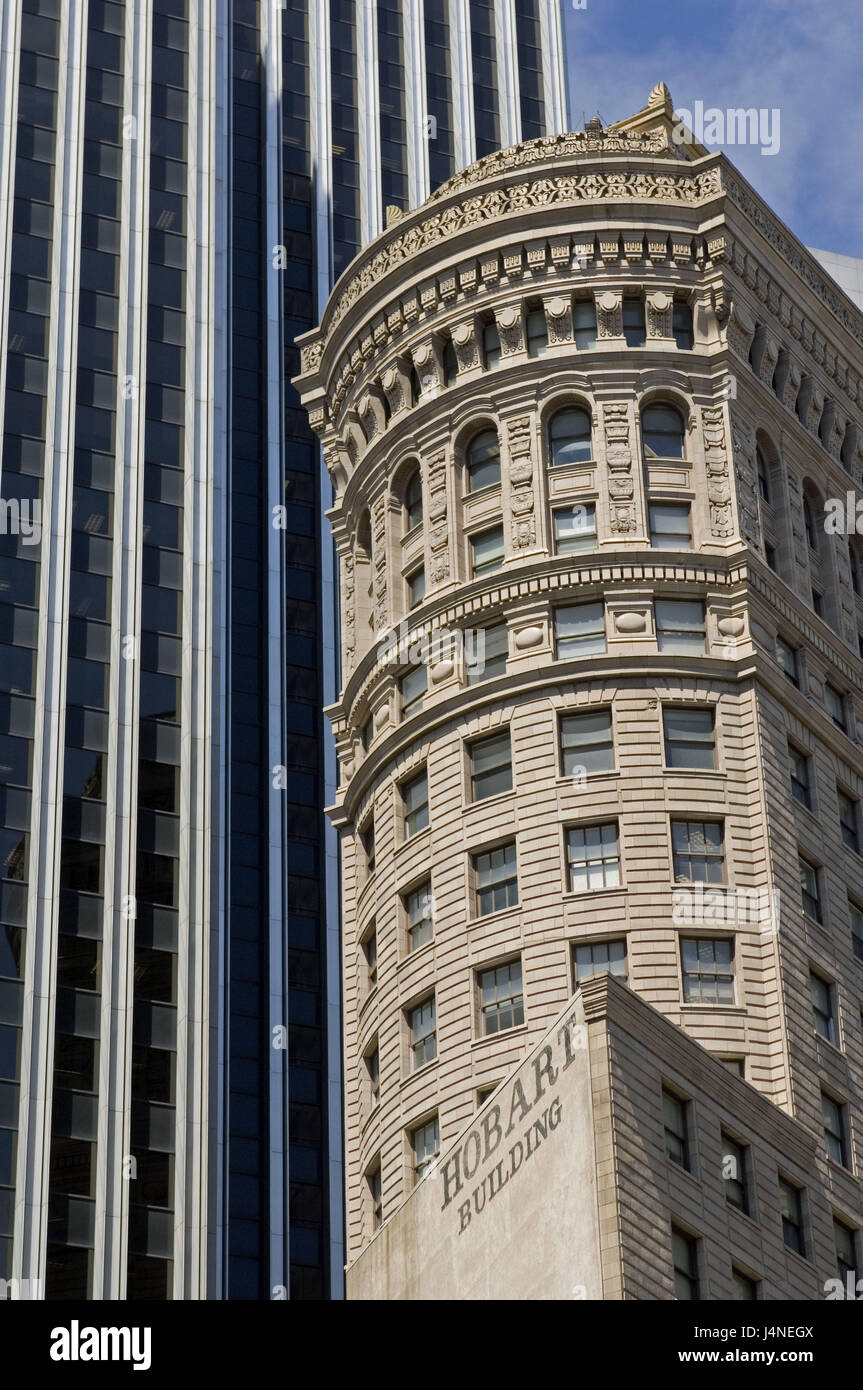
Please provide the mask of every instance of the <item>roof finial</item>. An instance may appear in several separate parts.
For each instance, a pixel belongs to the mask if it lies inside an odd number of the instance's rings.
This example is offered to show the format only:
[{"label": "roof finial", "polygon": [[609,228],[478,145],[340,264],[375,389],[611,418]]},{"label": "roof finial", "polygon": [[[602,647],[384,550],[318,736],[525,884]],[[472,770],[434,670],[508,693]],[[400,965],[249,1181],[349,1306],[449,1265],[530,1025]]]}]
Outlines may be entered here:
[{"label": "roof finial", "polygon": [[648,107],[663,107],[669,114],[673,114],[673,102],[670,91],[664,82],[660,82],[651,91],[648,101]]}]

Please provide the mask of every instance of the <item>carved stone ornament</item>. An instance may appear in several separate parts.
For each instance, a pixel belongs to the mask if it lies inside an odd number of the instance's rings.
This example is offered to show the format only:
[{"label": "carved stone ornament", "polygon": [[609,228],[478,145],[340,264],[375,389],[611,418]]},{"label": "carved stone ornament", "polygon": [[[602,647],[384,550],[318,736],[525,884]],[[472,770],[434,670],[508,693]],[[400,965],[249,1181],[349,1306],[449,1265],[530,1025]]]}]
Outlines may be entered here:
[{"label": "carved stone ornament", "polygon": [[524,346],[522,318],[520,308],[512,305],[497,311],[496,318],[501,346],[501,352],[503,356],[509,356],[522,351]]},{"label": "carved stone ornament", "polygon": [[757,479],[755,429],[742,418],[738,409],[732,405],[731,418],[734,471],[737,487],[738,514],[741,537],[747,545],[759,550],[764,550],[760,524]]},{"label": "carved stone ornament", "polygon": [[555,296],[544,301],[546,320],[548,327],[549,344],[570,343],[573,338],[571,299],[567,296]]},{"label": "carved stone ornament", "polygon": [[733,535],[733,521],[731,503],[731,485],[729,473],[725,432],[725,418],[723,407],[703,407],[702,412],[702,425],[707,481],[711,534],[719,539]]},{"label": "carved stone ornament", "polygon": [[600,339],[619,338],[623,337],[622,310],[622,294],[606,290],[599,294],[596,299],[598,336]]},{"label": "carved stone ornament", "polygon": [[[410,226],[383,239],[383,244],[359,265],[332,302],[325,321],[327,338],[359,299],[380,280],[425,249],[473,227],[496,222],[510,214],[553,205],[570,206],[588,202],[635,202],[648,200],[698,206],[722,194],[725,171],[718,166],[692,173],[673,171],[658,174],[653,168],[623,172],[618,168],[593,168],[587,173],[573,166],[573,173],[558,173],[523,183],[490,188],[469,199],[438,209],[437,204],[444,198],[500,170],[568,154],[576,157],[590,151],[592,142],[575,134],[533,142],[485,158],[440,187],[419,213],[409,215]],[[595,150],[646,154],[666,148],[665,132],[652,133],[647,138],[624,132],[596,137]],[[481,268],[485,279],[485,259]]]},{"label": "carved stone ornament", "polygon": [[672,338],[672,326],[673,302],[672,296],[661,290],[647,296],[647,336],[652,339]]},{"label": "carved stone ornament", "polygon": [[448,510],[446,480],[446,453],[440,450],[429,458],[428,465],[429,516],[429,538],[431,553],[431,563],[430,570],[432,582],[436,584],[444,582],[449,578],[449,547]]},{"label": "carved stone ornament", "polygon": [[479,364],[479,353],[476,339],[474,322],[470,321],[458,325],[452,332],[452,340],[460,372],[472,368]]}]

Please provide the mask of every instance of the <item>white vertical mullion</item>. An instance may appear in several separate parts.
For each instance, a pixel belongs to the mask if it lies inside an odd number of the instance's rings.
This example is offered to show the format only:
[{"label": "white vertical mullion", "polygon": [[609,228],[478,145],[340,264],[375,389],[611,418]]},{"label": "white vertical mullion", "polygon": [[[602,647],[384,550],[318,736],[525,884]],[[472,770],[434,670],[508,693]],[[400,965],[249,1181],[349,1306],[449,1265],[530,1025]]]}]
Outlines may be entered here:
[{"label": "white vertical mullion", "polygon": [[210,994],[210,1069],[208,1079],[208,1122],[207,1149],[209,1172],[207,1192],[208,1245],[206,1297],[225,1298],[227,1109],[227,1017],[226,1002],[228,947],[229,858],[226,828],[229,824],[230,792],[230,763],[229,504],[230,372],[232,303],[229,248],[231,231],[231,28],[229,0],[216,0],[212,62],[215,66],[213,244],[211,250],[214,268],[213,311],[214,370],[213,383],[212,487],[213,529],[213,699],[211,707],[211,837],[210,967],[206,976]]},{"label": "white vertical mullion", "polygon": [[[17,126],[18,78],[19,72],[18,49],[20,37],[20,0],[16,3],[5,3],[0,10],[0,229],[0,325],[3,329],[1,342],[8,343],[8,320],[10,289],[9,267],[11,258]],[[1,439],[5,404],[6,360],[7,355],[5,351],[0,354],[0,435]],[[0,477],[2,477],[2,450],[0,450]]]},{"label": "white vertical mullion", "polygon": [[208,0],[191,0],[189,18],[188,218],[186,300],[186,343],[183,544],[183,632],[181,700],[182,757],[181,800],[180,835],[178,942],[178,1001],[174,1298],[201,1299],[206,1291],[207,1164],[206,1160],[209,943],[205,927],[209,903],[209,723],[213,684],[211,632],[212,590],[211,467],[213,387],[212,129],[211,30]]},{"label": "white vertical mullion", "polygon": [[546,133],[550,135],[564,133],[568,128],[568,105],[564,53],[563,27],[560,0],[539,0],[540,27],[541,33],[543,93],[546,117]]},{"label": "white vertical mullion", "polygon": [[[146,371],[147,241],[149,198],[149,133],[152,13],[150,0],[126,8],[124,117],[130,117],[130,138],[124,141],[120,219],[125,230],[121,252],[118,333],[118,396],[116,417],[113,563],[103,936],[96,1233],[94,1261],[94,1297],[109,1299],[125,1298],[131,1185],[126,1162],[131,1156],[131,1062],[133,1011],[134,920],[128,905],[135,905],[136,873],[138,726],[138,683],[140,663],[141,567]],[[124,639],[130,639],[131,660],[124,657]],[[130,393],[122,390],[123,376],[133,385]]]},{"label": "white vertical mullion", "polygon": [[[326,1119],[328,1140],[329,1244],[331,1298],[341,1298],[343,1291],[344,1245],[342,1234],[343,1180],[341,1098],[341,1034],[340,906],[337,832],[325,817],[324,832],[324,880],[326,968],[325,1006],[327,1023]],[[315,311],[319,320],[330,292],[334,273],[331,205],[333,180],[332,165],[332,84],[329,0],[311,0],[314,22],[310,67],[312,127],[312,166],[315,172],[316,262],[317,269]],[[322,639],[322,672],[324,704],[334,703],[338,696],[337,633],[338,610],[334,544],[326,512],[332,504],[332,489],[322,450],[317,446],[322,507],[318,522],[321,563],[320,588]],[[327,723],[322,732],[325,793],[325,804],[331,804],[336,794],[337,779],[334,738]],[[355,25],[357,97],[361,100],[362,83],[360,24]],[[358,131],[357,157],[362,158],[362,130]],[[367,197],[364,186],[359,197]]]},{"label": "white vertical mullion", "polygon": [[402,34],[405,80],[405,102],[408,190],[408,205],[412,208],[418,206],[428,197],[430,181],[429,172],[429,144],[427,130],[427,97],[424,28],[424,0],[401,0]]},{"label": "white vertical mullion", "polygon": [[380,114],[377,63],[377,0],[356,0],[357,14],[357,51],[359,111],[358,115],[360,168],[365,170],[365,178],[361,178],[361,244],[366,244],[381,230],[383,223],[381,187],[380,132]]},{"label": "white vertical mullion", "polygon": [[[333,188],[331,82],[329,0],[310,0],[309,27],[310,33],[309,54],[311,161],[314,179],[314,205],[316,268],[316,306],[322,312],[332,284],[333,261],[332,192]],[[360,75],[358,66],[358,93]]]},{"label": "white vertical mullion", "polygon": [[84,117],[84,49],[86,42],[86,0],[69,0],[61,10],[58,38],[60,56],[55,157],[51,289],[42,516],[40,596],[38,626],[29,879],[22,1030],[21,1091],[13,1241],[13,1279],[43,1279],[46,1263],[56,992],[56,972],[62,817],[62,772],[65,735],[66,664],[68,625],[69,558],[76,375],[76,342],[83,141],[78,133]]},{"label": "white vertical mullion", "polygon": [[469,0],[449,0],[450,44],[450,55],[452,67],[452,86],[455,172],[476,160],[475,116],[473,98],[471,35]]},{"label": "white vertical mullion", "polygon": [[287,830],[286,791],[273,783],[272,769],[285,763],[286,732],[285,727],[285,566],[284,529],[273,526],[274,508],[284,506],[284,404],[283,295],[282,274],[272,263],[272,249],[282,243],[281,107],[282,75],[280,0],[270,0],[262,9],[261,39],[267,102],[265,123],[266,173],[266,251],[271,258],[266,270],[267,300],[267,575],[269,840],[268,867],[269,996],[268,1004],[271,1044],[269,1052],[270,1283],[289,1287],[289,1191],[288,1168],[287,1049],[272,1046],[273,1028],[287,1028]]},{"label": "white vertical mullion", "polygon": [[498,96],[501,149],[520,143],[521,138],[521,115],[520,108],[516,29],[515,0],[494,0],[495,45],[496,65],[498,77]]}]

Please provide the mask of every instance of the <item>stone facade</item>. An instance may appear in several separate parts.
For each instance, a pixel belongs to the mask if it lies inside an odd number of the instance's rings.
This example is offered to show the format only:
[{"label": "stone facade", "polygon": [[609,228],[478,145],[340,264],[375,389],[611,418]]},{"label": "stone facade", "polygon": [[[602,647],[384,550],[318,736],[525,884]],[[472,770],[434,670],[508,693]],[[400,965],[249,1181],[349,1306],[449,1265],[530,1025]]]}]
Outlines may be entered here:
[{"label": "stone facade", "polygon": [[[697,1244],[701,1296],[724,1298],[731,1262],[768,1297],[816,1297],[831,1272],[831,1212],[860,1248],[863,1128],[863,858],[854,850],[863,780],[856,721],[863,721],[863,568],[848,537],[824,530],[823,503],[861,485],[863,318],[722,156],[673,142],[670,97],[658,87],[643,112],[615,127],[530,143],[477,162],[360,255],[304,346],[301,389],[336,487],[332,521],[342,566],[342,696],[331,710],[342,776],[333,813],[342,848],[349,1289],[362,1296],[426,1297],[428,1286],[394,1277],[396,1229],[438,1231],[425,1187],[490,1090],[512,1074],[565,1009],[574,988],[611,957],[630,988],[609,991],[618,1015],[589,1069],[596,1105],[612,1105],[615,1153],[596,1163],[600,1268],[581,1280],[590,1297],[672,1297],[671,1211]],[[708,1201],[668,1205],[660,1092],[667,1083],[694,1125],[711,1110],[729,1068],[726,1124],[759,1157],[758,1243],[725,1235],[719,1275]],[[806,1255],[778,1259],[779,1172],[806,1193]],[[657,1131],[625,1163],[626,1127]],[[494,1280],[470,1267],[470,1296],[491,1296]],[[604,1203],[616,1211],[615,1256],[606,1249]],[[544,1296],[535,1282],[519,1291],[517,1267],[503,1297]],[[705,1183],[716,1177],[709,1144],[698,1163]],[[639,1016],[653,1045],[632,1045]]]}]

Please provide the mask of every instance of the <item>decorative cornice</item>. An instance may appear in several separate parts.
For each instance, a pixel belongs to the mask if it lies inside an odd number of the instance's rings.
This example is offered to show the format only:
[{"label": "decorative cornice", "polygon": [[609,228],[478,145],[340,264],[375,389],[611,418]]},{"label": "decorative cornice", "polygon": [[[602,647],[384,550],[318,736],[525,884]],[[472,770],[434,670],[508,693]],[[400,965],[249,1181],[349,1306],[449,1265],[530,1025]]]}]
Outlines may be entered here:
[{"label": "decorative cornice", "polygon": [[438,187],[426,202],[430,204],[503,173],[560,158],[576,158],[589,154],[625,154],[630,153],[680,159],[679,153],[671,150],[662,131],[641,134],[617,133],[592,128],[588,130],[537,138],[478,159]]},{"label": "decorative cornice", "polygon": [[724,187],[729,199],[758,230],[798,276],[808,285],[857,343],[863,345],[863,315],[834,285],[829,276],[819,269],[817,263],[798,241],[785,233],[781,223],[757,198],[747,184],[736,177],[730,164],[723,162]]},{"label": "decorative cornice", "polygon": [[587,203],[656,201],[698,207],[724,192],[718,163],[699,171],[658,173],[651,169],[634,170],[623,167],[594,167],[583,172],[564,175],[549,174],[528,182],[496,186],[483,193],[439,210],[436,200],[422,205],[425,216],[412,221],[403,231],[383,238],[384,244],[333,293],[321,326],[326,340],[352,306],[389,272],[410,261],[421,252],[472,227],[497,222],[503,217],[553,206],[571,206]]}]

